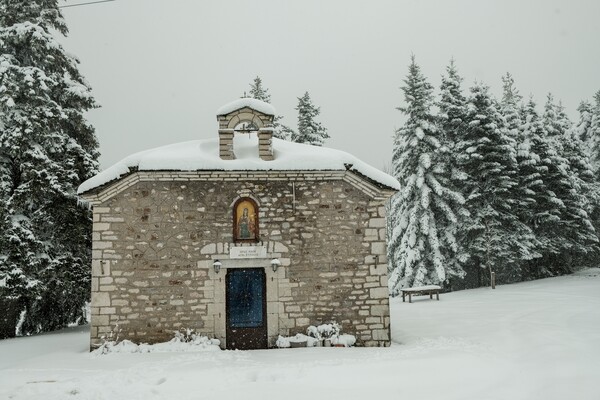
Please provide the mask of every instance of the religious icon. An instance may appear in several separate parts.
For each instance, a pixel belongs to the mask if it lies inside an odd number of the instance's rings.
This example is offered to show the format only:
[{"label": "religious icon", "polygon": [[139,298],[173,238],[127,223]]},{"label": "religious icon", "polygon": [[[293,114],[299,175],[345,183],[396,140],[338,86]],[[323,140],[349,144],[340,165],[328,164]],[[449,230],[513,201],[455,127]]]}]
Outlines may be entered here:
[{"label": "religious icon", "polygon": [[235,211],[235,239],[240,240],[257,240],[257,228],[256,207],[253,201],[244,199],[236,204]]}]

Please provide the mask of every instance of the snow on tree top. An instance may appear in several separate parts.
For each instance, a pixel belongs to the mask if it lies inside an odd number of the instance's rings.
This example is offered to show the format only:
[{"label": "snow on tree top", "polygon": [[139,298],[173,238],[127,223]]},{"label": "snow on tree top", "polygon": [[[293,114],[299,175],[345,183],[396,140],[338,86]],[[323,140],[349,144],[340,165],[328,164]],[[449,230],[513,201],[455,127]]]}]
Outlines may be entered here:
[{"label": "snow on tree top", "polygon": [[252,109],[260,112],[264,114],[275,116],[276,112],[275,108],[270,104],[257,99],[251,98],[240,98],[225,105],[221,107],[217,110],[217,116],[226,115],[241,108],[248,107]]},{"label": "snow on tree top", "polygon": [[266,161],[258,157],[258,140],[255,134],[248,135],[236,135],[234,139],[235,160],[224,160],[219,157],[219,142],[217,138],[182,142],[136,153],[127,157],[84,182],[78,187],[78,194],[83,194],[93,189],[118,179],[134,170],[147,171],[172,170],[179,171],[215,170],[242,171],[271,170],[337,170],[342,171],[350,169],[380,184],[396,190],[400,190],[400,184],[396,179],[348,153],[333,149],[291,142],[273,138],[274,160]]}]

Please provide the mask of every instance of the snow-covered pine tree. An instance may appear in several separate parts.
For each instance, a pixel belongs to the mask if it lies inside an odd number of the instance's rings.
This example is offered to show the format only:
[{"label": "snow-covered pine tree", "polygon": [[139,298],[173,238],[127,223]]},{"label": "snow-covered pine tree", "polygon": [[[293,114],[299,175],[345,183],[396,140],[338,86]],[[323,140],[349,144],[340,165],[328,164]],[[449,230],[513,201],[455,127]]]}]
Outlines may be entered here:
[{"label": "snow-covered pine tree", "polygon": [[507,132],[512,140],[518,145],[519,142],[520,130],[522,126],[522,116],[523,112],[522,97],[515,85],[514,79],[510,73],[506,73],[502,78],[503,86],[503,94],[500,106],[501,113],[506,121]]},{"label": "snow-covered pine tree", "polygon": [[530,186],[531,191],[530,196],[535,202],[528,210],[526,223],[530,226],[536,236],[538,243],[538,251],[543,257],[534,263],[530,263],[527,273],[529,277],[549,276],[551,272],[547,267],[549,259],[560,252],[558,228],[560,224],[561,215],[564,205],[557,193],[555,185],[564,185],[563,180],[557,168],[564,165],[565,160],[559,157],[555,146],[551,141],[543,122],[537,111],[535,101],[530,97],[524,109],[525,121],[522,128],[523,142],[526,143],[527,157],[523,156],[524,151],[522,147],[519,148],[519,170],[521,178],[531,176],[539,184]]},{"label": "snow-covered pine tree", "polygon": [[[271,102],[271,96],[268,89],[263,86],[262,80],[258,75],[250,85],[250,92],[248,93],[244,92],[244,95],[241,97],[249,97],[263,101],[270,104]],[[283,117],[281,116],[274,116],[273,123],[273,136],[280,139],[286,140],[290,140],[291,129],[280,122]]]},{"label": "snow-covered pine tree", "polygon": [[560,140],[563,148],[563,156],[569,161],[570,169],[574,172],[576,181],[576,189],[587,198],[589,193],[594,190],[590,186],[594,181],[594,176],[589,157],[586,152],[586,145],[579,134],[578,126],[573,125],[569,119],[562,104],[559,102],[556,111],[557,118],[561,136]]},{"label": "snow-covered pine tree", "polygon": [[593,180],[590,184],[590,193],[585,196],[589,199],[590,207],[589,214],[598,236],[600,232],[600,183],[597,178],[591,159],[591,152],[592,144],[589,136],[591,132],[590,128],[592,119],[592,104],[588,101],[582,101],[579,105],[577,109],[579,112],[579,119],[576,125],[573,126],[571,134],[575,137],[580,140],[583,151],[589,164],[589,167],[594,175]]},{"label": "snow-covered pine tree", "polygon": [[[552,275],[569,270],[562,255],[573,246],[573,239],[570,233],[570,226],[575,224],[574,219],[581,221],[585,219],[581,212],[576,200],[568,160],[562,156],[562,145],[560,141],[561,127],[557,120],[553,105],[545,110],[545,115],[542,119],[537,112],[535,103],[531,97],[525,108],[526,121],[524,125],[523,135],[529,144],[529,150],[535,157],[535,163],[532,168],[539,172],[542,183],[533,196],[535,204],[531,209],[531,219],[527,221],[534,232],[539,243],[538,248],[543,257],[534,263],[529,263],[528,277],[539,277]],[[582,237],[589,231],[590,225],[582,229]]]},{"label": "snow-covered pine tree", "polygon": [[[444,151],[437,153],[441,160],[437,163],[443,163],[451,173],[448,181],[443,183],[452,190],[461,194],[464,199],[463,183],[467,177],[458,162],[456,148],[458,142],[464,135],[467,108],[466,101],[462,88],[462,78],[459,74],[453,58],[446,68],[446,74],[442,74],[442,81],[440,87],[440,99],[437,104],[439,112],[437,120],[441,131],[440,140]],[[465,274],[463,263],[469,258],[460,245],[455,253],[445,254],[447,267],[453,270],[448,275],[453,277],[450,283],[452,287],[467,287],[473,284],[461,281]],[[466,209],[462,208],[458,216],[457,243],[462,243],[460,225],[465,223],[464,219],[468,217]]]},{"label": "snow-covered pine tree", "polygon": [[442,134],[451,151],[457,141],[462,135],[461,130],[464,129],[466,113],[466,100],[461,87],[463,79],[459,74],[453,58],[446,68],[446,74],[442,76],[442,82],[440,86],[440,101],[438,102],[439,114],[439,121]]},{"label": "snow-covered pine tree", "polygon": [[257,99],[270,104],[271,102],[271,97],[269,93],[267,88],[263,87],[262,80],[258,75],[250,85],[251,88],[248,97],[253,97],[251,98]]},{"label": "snow-covered pine tree", "polygon": [[[89,297],[90,273],[91,221],[89,209],[78,204],[76,190],[79,184],[97,172],[98,145],[93,128],[83,117],[84,112],[96,106],[88,85],[77,69],[78,61],[66,53],[53,36],[54,31],[66,36],[68,30],[55,0],[0,0],[0,151],[0,280],[3,284],[0,294],[17,309],[19,333],[26,334],[60,328],[71,322],[84,322],[84,306]],[[18,322],[13,318],[7,322],[15,326]]]},{"label": "snow-covered pine tree", "polygon": [[460,164],[469,177],[464,183],[467,195],[466,206],[471,215],[464,227],[465,235],[463,246],[471,257],[470,261],[482,273],[480,283],[485,283],[489,272],[496,272],[500,283],[521,280],[521,262],[538,256],[532,249],[536,240],[530,229],[519,220],[514,210],[518,203],[514,188],[518,184],[515,145],[508,134],[505,123],[496,103],[490,95],[488,87],[482,84],[475,84],[468,99],[466,123],[467,127],[461,140],[456,147]]},{"label": "snow-covered pine tree", "polygon": [[535,152],[531,151],[531,142],[523,132],[523,124],[524,108],[522,104],[522,97],[514,84],[514,80],[509,72],[502,77],[503,85],[503,95],[500,104],[500,111],[505,120],[507,132],[516,149],[516,157],[518,165],[518,180],[519,184],[515,187],[515,194],[516,204],[513,210],[520,220],[526,224],[530,225],[534,219],[536,197],[543,188],[542,173],[539,157]]},{"label": "snow-covered pine tree", "polygon": [[443,284],[453,275],[462,276],[462,270],[452,269],[446,261],[448,256],[458,251],[455,236],[458,219],[457,215],[462,211],[463,196],[446,186],[450,181],[450,167],[443,162],[448,158],[440,155],[446,151],[441,144],[441,132],[436,125],[436,117],[432,112],[433,100],[432,87],[426,80],[413,56],[409,67],[409,71],[402,87],[406,106],[399,108],[408,118],[402,127],[396,132],[393,159],[394,174],[401,183],[402,189],[392,201],[392,216],[396,224],[388,241],[388,254],[392,271],[389,282],[392,295],[397,295],[401,288],[429,284]]},{"label": "snow-covered pine tree", "polygon": [[595,173],[600,176],[600,89],[594,96],[594,102],[590,108],[591,118],[589,127],[586,135],[590,144],[590,160]]},{"label": "snow-covered pine tree", "polygon": [[574,133],[578,135],[581,140],[586,146],[586,155],[587,153],[589,158],[591,155],[591,144],[589,136],[590,132],[590,128],[592,119],[592,104],[588,101],[582,101],[579,105],[577,109],[579,113],[579,120],[574,129]]},{"label": "snow-covered pine tree", "polygon": [[316,121],[316,119],[320,113],[320,107],[314,106],[308,92],[306,92],[303,96],[298,98],[298,105],[296,109],[298,112],[298,131],[296,132],[290,129],[291,137],[291,141],[299,143],[304,143],[318,146],[322,146],[329,137],[327,130],[321,123]]},{"label": "snow-covered pine tree", "polygon": [[551,145],[556,153],[556,158],[550,158],[549,173],[546,179],[552,190],[564,206],[561,210],[559,226],[557,232],[557,254],[548,257],[547,266],[552,274],[572,272],[573,260],[579,264],[588,254],[595,253],[598,249],[597,245],[598,239],[589,216],[591,208],[589,200],[593,197],[591,182],[594,176],[581,146],[581,141],[571,133],[571,124],[561,104],[555,105],[553,96],[549,93],[544,109],[542,120]]}]

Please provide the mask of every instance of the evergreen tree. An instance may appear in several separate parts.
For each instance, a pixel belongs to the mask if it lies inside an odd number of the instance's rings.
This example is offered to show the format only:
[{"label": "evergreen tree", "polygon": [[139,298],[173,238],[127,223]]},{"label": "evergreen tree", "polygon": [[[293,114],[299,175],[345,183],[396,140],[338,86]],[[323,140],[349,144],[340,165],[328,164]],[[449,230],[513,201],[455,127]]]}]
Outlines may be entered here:
[{"label": "evergreen tree", "polygon": [[574,133],[578,135],[581,140],[586,146],[586,154],[591,158],[591,143],[589,135],[592,134],[590,130],[592,119],[592,104],[587,101],[582,101],[579,105],[577,109],[579,112],[580,117],[578,122],[574,129]]},{"label": "evergreen tree", "polygon": [[[596,239],[582,202],[574,187],[575,180],[568,161],[563,155],[563,136],[570,123],[559,118],[551,96],[549,96],[543,117],[538,116],[534,100],[530,99],[525,109],[526,121],[524,128],[525,139],[530,143],[530,152],[536,156],[535,165],[531,167],[540,173],[541,184],[533,196],[536,204],[530,209],[532,218],[528,221],[539,243],[539,250],[543,257],[535,263],[530,263],[531,268],[528,272],[529,277],[547,276],[570,271],[570,260],[565,257],[568,251],[585,252],[580,243],[586,246],[594,243]],[[580,230],[576,234],[573,229]]]},{"label": "evergreen tree", "polygon": [[439,109],[439,120],[444,139],[448,146],[452,150],[457,141],[462,135],[461,131],[465,128],[466,106],[466,100],[461,87],[463,79],[459,74],[453,59],[446,68],[446,75],[442,75],[442,82],[440,87],[441,95],[438,105]]},{"label": "evergreen tree", "polygon": [[314,106],[307,91],[303,96],[298,98],[298,105],[296,109],[298,112],[298,131],[296,132],[288,128],[292,142],[303,143],[319,146],[323,146],[325,139],[329,138],[327,131],[316,119],[320,113],[320,107]]},{"label": "evergreen tree", "polygon": [[490,95],[488,87],[477,83],[471,90],[467,108],[467,128],[456,149],[459,155],[459,162],[469,177],[465,183],[467,198],[466,205],[471,215],[464,227],[465,233],[465,241],[463,245],[471,258],[471,263],[482,271],[497,272],[499,281],[503,282],[520,280],[522,275],[521,262],[539,256],[533,251],[535,239],[530,229],[518,219],[514,210],[518,203],[515,192],[515,187],[518,183],[517,174],[517,163],[514,142],[508,134],[505,123],[496,103]]},{"label": "evergreen tree", "polygon": [[[271,104],[271,96],[267,88],[263,87],[262,80],[258,75],[250,85],[250,91],[248,95],[245,91],[243,97],[249,97],[260,100],[267,103]],[[285,140],[289,140],[290,138],[291,129],[280,122],[283,117],[281,116],[274,116],[273,123],[273,136],[277,138]]]},{"label": "evergreen tree", "polygon": [[595,173],[600,174],[600,90],[594,95],[594,102],[590,110],[591,118],[589,128],[586,135],[590,144],[590,157]]},{"label": "evergreen tree", "polygon": [[[530,209],[530,217],[527,222],[534,232],[539,243],[539,251],[545,258],[546,264],[550,254],[558,254],[559,245],[557,232],[564,204],[557,194],[555,185],[564,185],[558,166],[564,166],[564,161],[559,156],[554,145],[550,141],[548,133],[536,109],[536,105],[532,97],[525,106],[525,122],[523,128],[524,141],[528,144],[528,150],[530,155],[531,165],[526,165],[521,161],[519,171],[533,174],[537,173],[536,177],[539,177],[539,184],[535,188],[531,197],[535,202]],[[543,265],[539,271],[529,271],[533,274],[547,275]]]},{"label": "evergreen tree", "polygon": [[549,136],[550,143],[556,153],[549,168],[548,180],[550,186],[564,206],[561,210],[560,218],[555,239],[557,243],[556,256],[551,256],[547,263],[552,274],[572,272],[573,259],[579,260],[588,254],[597,250],[598,239],[589,216],[591,209],[588,197],[592,195],[590,185],[593,175],[581,146],[581,141],[571,133],[571,124],[562,106],[555,104],[552,95],[548,95],[547,101],[544,108],[543,123]]},{"label": "evergreen tree", "polygon": [[464,199],[460,194],[450,189],[447,185],[450,181],[450,167],[443,162],[448,159],[443,153],[448,151],[442,144],[440,131],[437,126],[436,118],[431,110],[433,103],[432,87],[425,79],[413,56],[403,88],[406,106],[399,108],[407,117],[406,124],[396,132],[393,158],[394,174],[401,183],[402,189],[395,197],[391,204],[393,219],[395,223],[393,233],[389,239],[388,253],[392,268],[390,287],[392,294],[396,295],[401,288],[429,284],[438,284],[446,282],[452,275],[461,277],[464,273],[461,269],[450,268],[446,262],[447,258],[458,250],[455,237],[458,215],[463,212],[462,205]]},{"label": "evergreen tree", "polygon": [[518,147],[521,126],[522,128],[522,122],[523,108],[521,104],[522,102],[522,97],[515,85],[514,79],[510,73],[506,73],[502,78],[503,84],[503,93],[502,100],[500,104],[501,113],[505,119],[507,131],[510,137]]},{"label": "evergreen tree", "polygon": [[78,61],[66,53],[53,36],[54,31],[66,36],[67,28],[55,0],[0,0],[0,142],[0,280],[5,286],[0,294],[18,310],[21,333],[26,334],[60,328],[71,322],[84,322],[84,304],[89,298],[90,271],[91,223],[89,211],[78,204],[76,189],[80,183],[97,173],[98,144],[93,129],[83,117],[84,112],[96,106],[88,85],[77,69]]},{"label": "evergreen tree", "polygon": [[[449,180],[447,184],[450,188],[464,196],[462,189],[467,176],[458,163],[456,147],[466,128],[466,117],[467,109],[466,98],[463,93],[462,86],[463,79],[459,74],[453,58],[446,68],[446,74],[442,76],[442,82],[440,88],[441,95],[438,104],[438,123],[441,131],[440,140],[445,151],[438,152],[439,160],[451,171]],[[459,245],[457,254],[447,254],[445,262],[456,270],[449,275],[459,278],[464,276],[462,263],[469,257]],[[458,220],[458,236],[462,231],[459,226],[464,223],[464,216]],[[463,242],[459,237],[458,243]],[[464,208],[462,215],[467,211]],[[454,278],[453,283],[458,281]]]},{"label": "evergreen tree", "polygon": [[585,156],[584,160],[586,165],[582,170],[590,169],[592,177],[585,177],[585,174],[578,173],[578,176],[582,178],[587,184],[586,188],[583,192],[588,202],[588,212],[597,235],[600,230],[600,184],[596,178],[591,160],[591,152],[592,144],[589,135],[592,133],[590,129],[592,120],[592,104],[587,101],[582,101],[577,109],[579,112],[579,121],[572,129],[568,138],[573,138],[581,144],[576,147],[582,148]]},{"label": "evergreen tree", "polygon": [[533,219],[534,208],[536,201],[536,195],[542,190],[543,184],[538,155],[531,151],[531,140],[522,132],[524,111],[522,104],[522,97],[515,86],[513,77],[508,73],[502,77],[503,85],[503,94],[500,106],[501,113],[505,120],[507,133],[515,147],[518,166],[517,178],[519,183],[515,188],[515,197],[516,203],[513,209],[514,213],[519,217],[521,221],[529,225]]},{"label": "evergreen tree", "polygon": [[263,87],[261,78],[257,76],[254,80],[252,84],[250,84],[251,88],[248,97],[254,98],[270,104],[271,102],[271,97],[269,93],[268,94],[268,89]]}]

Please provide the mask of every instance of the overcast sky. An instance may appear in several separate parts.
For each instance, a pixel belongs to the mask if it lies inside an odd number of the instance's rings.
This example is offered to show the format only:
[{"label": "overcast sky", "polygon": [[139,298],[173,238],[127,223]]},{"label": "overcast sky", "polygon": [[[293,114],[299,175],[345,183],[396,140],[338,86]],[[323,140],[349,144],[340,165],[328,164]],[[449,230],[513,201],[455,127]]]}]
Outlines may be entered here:
[{"label": "overcast sky", "polygon": [[[238,0],[117,0],[114,2],[62,9],[71,33],[62,41],[67,50],[81,60],[80,69],[92,86],[94,95],[102,107],[88,114],[100,140],[101,166],[105,168],[131,153],[175,142],[213,137],[217,135],[216,110],[245,92],[256,75],[260,76],[271,94],[273,104],[287,125],[295,127],[297,98],[307,91],[321,110],[321,121],[328,129],[331,137],[325,145],[349,152],[380,169],[390,161],[393,132],[403,123],[402,114],[395,109],[403,102],[401,87],[412,52],[436,89],[447,62],[454,57],[467,87],[477,80],[485,82],[499,96],[502,75],[509,70],[523,95],[533,94],[541,104],[549,91],[562,100],[572,118],[577,118],[576,107],[581,100],[590,99],[600,88],[600,1],[596,0],[524,0],[420,1],[380,0],[359,1],[341,0],[262,1]],[[68,0],[65,4],[74,4],[92,0]]]}]

